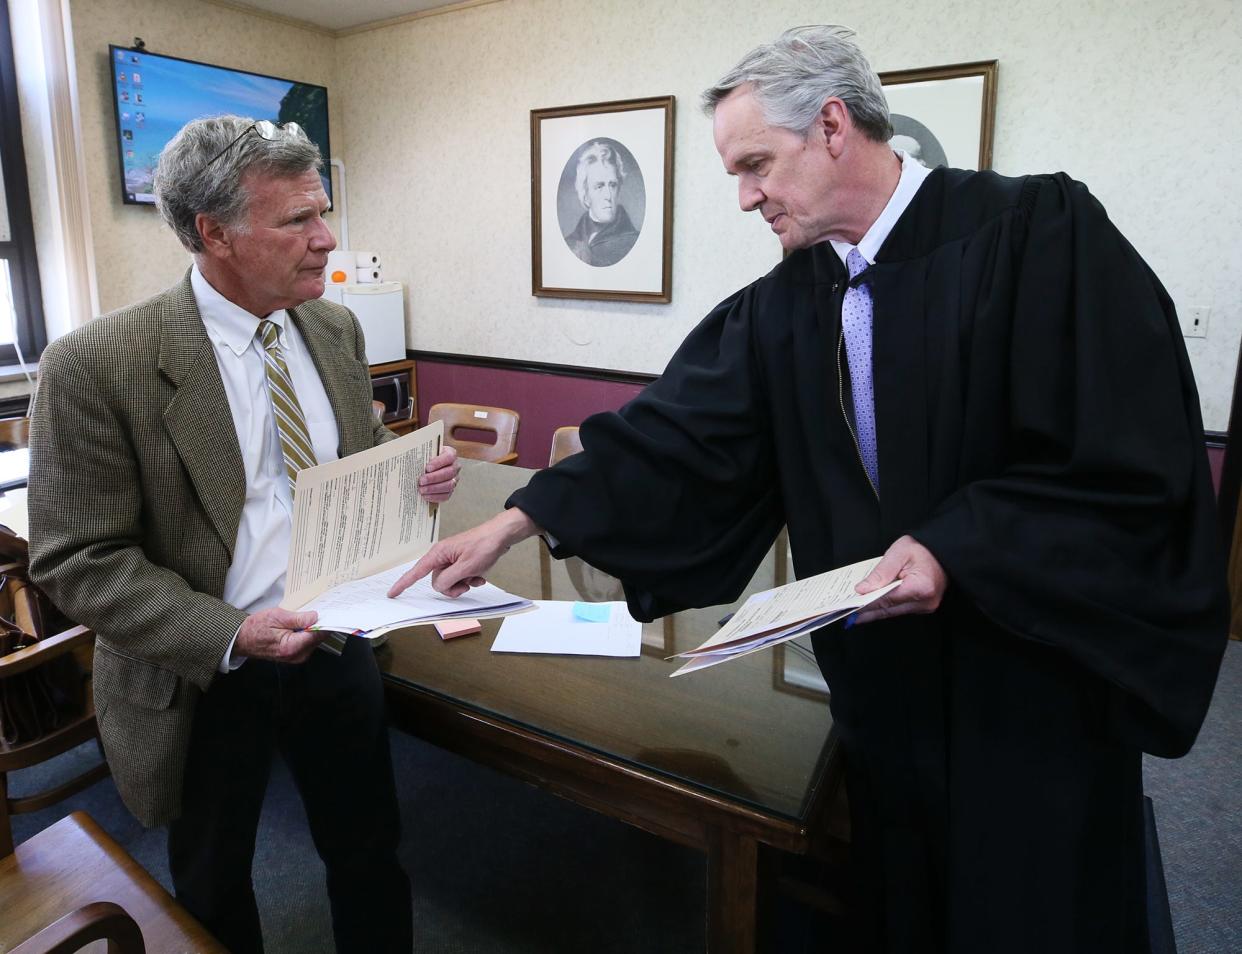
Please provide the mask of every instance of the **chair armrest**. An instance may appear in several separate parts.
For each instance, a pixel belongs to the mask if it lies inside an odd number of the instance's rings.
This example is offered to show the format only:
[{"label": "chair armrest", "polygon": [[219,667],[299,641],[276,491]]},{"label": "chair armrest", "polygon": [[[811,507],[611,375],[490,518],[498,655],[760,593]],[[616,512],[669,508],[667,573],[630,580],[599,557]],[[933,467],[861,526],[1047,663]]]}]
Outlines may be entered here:
[{"label": "chair armrest", "polygon": [[515,463],[519,456],[517,452],[511,452],[497,459],[493,463],[507,465]]},{"label": "chair armrest", "polygon": [[27,541],[13,533],[8,527],[0,526],[0,556],[6,559],[19,561],[23,567],[29,562],[29,547]]},{"label": "chair armrest", "polygon": [[94,632],[85,626],[78,625],[37,642],[0,658],[0,678],[11,676],[31,669],[49,660],[65,654],[81,646],[94,643]]},{"label": "chair armrest", "polygon": [[11,950],[10,954],[71,954],[94,940],[108,939],[108,954],[145,954],[145,945],[139,925],[122,907],[114,903],[101,901],[88,904],[64,916]]}]

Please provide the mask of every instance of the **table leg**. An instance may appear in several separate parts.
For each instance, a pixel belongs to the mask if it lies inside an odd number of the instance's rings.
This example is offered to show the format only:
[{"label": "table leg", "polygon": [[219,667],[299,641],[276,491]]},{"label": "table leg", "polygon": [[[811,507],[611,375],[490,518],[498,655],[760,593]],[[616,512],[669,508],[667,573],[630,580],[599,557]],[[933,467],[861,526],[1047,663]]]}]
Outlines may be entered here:
[{"label": "table leg", "polygon": [[761,892],[760,865],[760,846],[754,838],[717,828],[712,834],[708,852],[707,927],[707,949],[710,954],[753,954],[757,947]]}]

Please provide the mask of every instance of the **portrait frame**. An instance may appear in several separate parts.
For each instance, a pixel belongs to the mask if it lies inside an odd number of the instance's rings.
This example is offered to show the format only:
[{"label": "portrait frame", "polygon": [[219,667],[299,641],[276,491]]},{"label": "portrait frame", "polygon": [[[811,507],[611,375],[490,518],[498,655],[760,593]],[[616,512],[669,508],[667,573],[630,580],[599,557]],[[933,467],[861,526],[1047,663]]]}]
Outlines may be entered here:
[{"label": "portrait frame", "polygon": [[[671,302],[674,132],[675,99],[674,95],[531,110],[532,295],[540,297],[659,303]],[[603,263],[592,261],[593,252],[577,231],[567,228],[571,207],[581,229],[587,225],[586,208],[573,198],[573,170],[580,154],[602,139],[631,166],[620,185],[615,216],[626,219],[621,241],[630,245],[615,245]],[[599,232],[589,238],[593,247]],[[620,251],[618,260],[607,261]]]},{"label": "portrait frame", "polygon": [[[893,117],[895,135],[913,134],[916,129],[929,133],[931,141],[943,149],[943,164],[957,168],[980,170],[990,169],[992,160],[998,69],[998,59],[941,66],[882,72],[879,77]],[[910,128],[898,120],[911,120]]]}]

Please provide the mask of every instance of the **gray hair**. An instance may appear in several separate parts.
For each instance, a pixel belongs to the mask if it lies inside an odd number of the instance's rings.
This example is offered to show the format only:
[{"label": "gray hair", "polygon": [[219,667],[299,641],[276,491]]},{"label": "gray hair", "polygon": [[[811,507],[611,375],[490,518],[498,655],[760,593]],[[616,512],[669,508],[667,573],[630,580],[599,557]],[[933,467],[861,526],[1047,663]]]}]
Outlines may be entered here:
[{"label": "gray hair", "polygon": [[193,253],[203,252],[204,246],[196,226],[196,216],[201,213],[209,215],[226,226],[239,227],[245,222],[250,196],[241,183],[243,175],[253,169],[266,174],[292,177],[309,171],[322,169],[322,159],[316,144],[303,135],[285,135],[272,142],[247,129],[255,123],[253,119],[231,115],[224,115],[195,120],[183,127],[161,152],[154,177],[153,188],[158,209],[186,249]]},{"label": "gray hair", "polygon": [[712,116],[718,104],[738,87],[749,83],[768,123],[806,136],[827,98],[836,97],[844,102],[855,124],[869,139],[886,143],[892,136],[888,106],[878,77],[853,39],[854,33],[846,27],[813,25],[788,29],[775,42],[756,47],[701,98],[705,113]]},{"label": "gray hair", "polygon": [[597,141],[590,144],[579,157],[576,170],[575,185],[577,194],[584,207],[588,204],[586,198],[586,180],[588,169],[595,164],[612,166],[616,171],[618,182],[623,183],[628,173],[620,153],[606,142]]}]

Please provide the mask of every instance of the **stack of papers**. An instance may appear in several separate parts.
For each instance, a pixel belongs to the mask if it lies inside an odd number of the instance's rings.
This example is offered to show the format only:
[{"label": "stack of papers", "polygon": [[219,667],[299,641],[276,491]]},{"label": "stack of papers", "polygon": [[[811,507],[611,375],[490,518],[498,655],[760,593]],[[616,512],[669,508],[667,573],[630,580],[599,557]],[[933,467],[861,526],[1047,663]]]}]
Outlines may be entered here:
[{"label": "stack of papers", "polygon": [[864,595],[855,592],[855,586],[865,578],[881,559],[878,557],[752,595],[722,629],[700,646],[669,658],[688,658],[687,662],[670,675],[677,676],[707,668],[780,643],[838,620],[873,602],[901,584],[897,581]]},{"label": "stack of papers", "polygon": [[426,577],[392,600],[386,596],[393,583],[438,539],[438,506],[421,498],[416,484],[427,463],[442,447],[443,424],[436,422],[403,437],[351,456],[299,471],[295,489],[290,551],[282,607],[320,614],[311,629],[333,633],[321,646],[338,653],[347,635],[358,634],[377,641],[394,629],[454,618],[484,618],[529,609],[531,602],[486,584],[455,600],[436,593]]},{"label": "stack of papers", "polygon": [[362,635],[375,640],[393,630],[448,619],[465,617],[479,619],[500,616],[529,609],[532,605],[531,601],[508,593],[490,584],[473,588],[461,597],[454,599],[439,594],[431,586],[430,577],[423,578],[395,598],[389,599],[386,594],[398,577],[414,564],[405,563],[371,576],[337,585],[304,605],[302,611],[316,611],[320,618],[310,629]]}]

